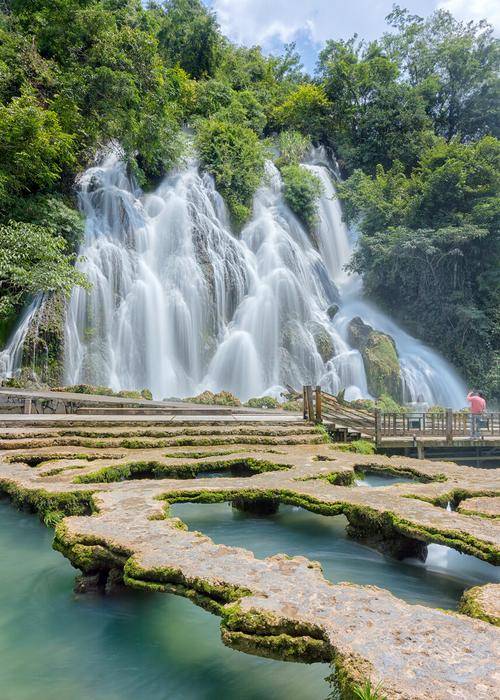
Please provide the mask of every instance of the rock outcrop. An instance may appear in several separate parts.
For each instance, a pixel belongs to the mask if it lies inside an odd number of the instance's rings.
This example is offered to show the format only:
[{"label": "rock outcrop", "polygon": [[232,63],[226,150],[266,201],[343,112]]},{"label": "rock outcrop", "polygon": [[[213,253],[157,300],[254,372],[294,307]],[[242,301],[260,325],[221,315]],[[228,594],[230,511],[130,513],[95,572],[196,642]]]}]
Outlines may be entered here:
[{"label": "rock outcrop", "polygon": [[402,388],[400,374],[400,365],[394,341],[389,335],[374,329],[359,317],[354,317],[348,325],[348,335],[349,343],[361,353],[367,378],[368,390],[373,396],[378,397],[383,394],[388,394],[398,402],[402,402]]},{"label": "rock outcrop", "polygon": [[326,329],[320,323],[312,323],[310,326],[318,353],[324,363],[328,362],[332,357],[334,353],[334,347],[332,338]]},{"label": "rock outcrop", "polygon": [[64,328],[66,309],[66,299],[62,293],[46,295],[33,317],[24,342],[23,351],[22,368],[32,373],[39,383],[51,386],[57,385],[62,381],[64,348]]}]

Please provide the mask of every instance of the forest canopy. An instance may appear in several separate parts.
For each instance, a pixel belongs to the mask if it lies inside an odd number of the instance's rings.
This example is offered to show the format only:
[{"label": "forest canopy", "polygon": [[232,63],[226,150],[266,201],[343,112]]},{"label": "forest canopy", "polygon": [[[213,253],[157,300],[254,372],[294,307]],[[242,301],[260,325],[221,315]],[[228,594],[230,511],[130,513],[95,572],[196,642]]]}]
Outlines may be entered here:
[{"label": "forest canopy", "polygon": [[[193,131],[202,167],[212,174],[238,228],[250,215],[252,197],[264,177],[264,160],[277,152],[276,163],[283,173],[286,199],[309,227],[313,227],[320,184],[299,164],[311,143],[324,145],[337,160],[345,181],[339,190],[348,220],[358,227],[360,239],[351,267],[364,275],[367,292],[419,337],[437,347],[475,384],[480,384],[492,395],[500,395],[499,256],[499,44],[486,21],[461,23],[442,9],[424,19],[396,6],[388,17],[388,31],[377,41],[365,42],[356,37],[326,41],[313,76],[306,73],[292,44],[279,56],[266,56],[259,47],[236,47],[221,34],[214,14],[199,0],[171,0],[143,3],[138,0],[5,0],[0,5],[0,277],[0,322],[12,317],[32,291],[67,290],[81,281],[71,265],[83,227],[75,205],[74,179],[111,140],[121,143],[130,170],[145,189],[182,161],[186,148],[186,133]],[[31,270],[24,284],[19,269]],[[18,270],[13,255],[21,256]]]}]

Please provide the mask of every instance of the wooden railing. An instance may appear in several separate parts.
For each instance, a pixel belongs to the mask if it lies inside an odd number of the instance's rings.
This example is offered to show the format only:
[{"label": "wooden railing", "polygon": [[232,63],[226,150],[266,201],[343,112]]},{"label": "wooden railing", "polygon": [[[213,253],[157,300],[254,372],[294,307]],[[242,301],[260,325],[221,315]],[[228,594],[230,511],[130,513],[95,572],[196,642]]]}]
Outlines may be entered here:
[{"label": "wooden railing", "polygon": [[303,390],[304,408],[304,419],[312,420],[317,423],[326,422],[339,428],[356,432],[369,436],[375,436],[375,418],[373,413],[352,407],[339,402],[334,396],[322,390],[320,386],[313,387],[311,386],[304,386]]},{"label": "wooden railing", "polygon": [[[320,423],[324,422],[338,430],[355,433],[374,438],[379,445],[383,438],[411,437],[415,439],[434,436],[443,438],[450,445],[455,437],[463,437],[471,435],[471,417],[469,413],[455,412],[450,409],[437,413],[408,412],[404,413],[384,413],[378,410],[374,413],[339,402],[337,398],[322,390],[320,386],[313,387],[307,384],[303,389],[304,419]],[[500,412],[495,412],[480,414],[478,431],[481,436],[500,437]]]},{"label": "wooden railing", "polygon": [[[384,437],[413,436],[417,437],[432,436],[443,437],[450,442],[456,437],[471,435],[471,417],[470,413],[457,412],[448,409],[443,413],[386,413],[376,412],[375,420],[376,424],[376,435],[377,441]],[[477,418],[479,422],[478,431],[481,436],[493,436],[500,437],[500,412],[491,412],[482,414]]]}]

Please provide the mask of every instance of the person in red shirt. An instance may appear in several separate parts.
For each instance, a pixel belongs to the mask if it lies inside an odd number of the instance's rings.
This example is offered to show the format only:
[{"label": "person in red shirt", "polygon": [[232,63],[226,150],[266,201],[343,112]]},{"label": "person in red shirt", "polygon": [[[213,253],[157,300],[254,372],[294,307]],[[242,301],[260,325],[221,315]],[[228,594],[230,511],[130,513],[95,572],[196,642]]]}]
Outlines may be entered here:
[{"label": "person in red shirt", "polygon": [[480,437],[481,416],[486,410],[486,402],[481,392],[477,392],[476,390],[471,390],[467,396],[467,400],[470,406],[471,420],[471,437]]}]

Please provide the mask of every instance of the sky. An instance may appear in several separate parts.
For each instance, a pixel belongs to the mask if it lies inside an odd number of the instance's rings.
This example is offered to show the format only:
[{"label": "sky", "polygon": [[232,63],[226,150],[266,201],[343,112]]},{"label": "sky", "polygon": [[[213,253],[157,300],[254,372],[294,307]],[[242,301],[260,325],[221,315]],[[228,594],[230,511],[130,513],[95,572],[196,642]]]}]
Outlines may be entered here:
[{"label": "sky", "polygon": [[[204,0],[215,11],[223,33],[237,43],[248,45],[260,44],[266,52],[279,52],[285,43],[295,41],[305,66],[309,71],[313,70],[319,50],[327,39],[350,38],[355,32],[363,39],[376,39],[386,30],[385,18],[392,9],[393,0]],[[449,10],[455,17],[466,21],[486,18],[495,28],[497,35],[500,29],[500,0],[405,0],[399,0],[399,4],[414,14],[425,16],[440,8]]]}]

